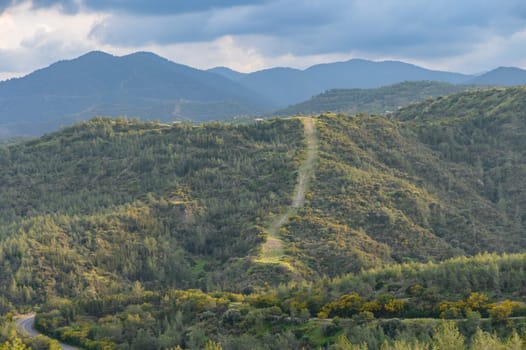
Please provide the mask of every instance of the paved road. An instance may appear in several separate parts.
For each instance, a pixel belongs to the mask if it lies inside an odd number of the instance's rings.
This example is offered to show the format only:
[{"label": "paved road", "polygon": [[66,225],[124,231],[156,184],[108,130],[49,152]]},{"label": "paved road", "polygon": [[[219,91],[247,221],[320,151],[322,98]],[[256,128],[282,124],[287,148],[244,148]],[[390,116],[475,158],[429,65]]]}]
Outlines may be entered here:
[{"label": "paved road", "polygon": [[[34,329],[35,316],[34,314],[30,314],[21,317],[16,321],[17,327],[32,338],[42,334],[41,333]],[[59,342],[59,344],[63,350],[79,350],[79,348],[64,344]]]}]

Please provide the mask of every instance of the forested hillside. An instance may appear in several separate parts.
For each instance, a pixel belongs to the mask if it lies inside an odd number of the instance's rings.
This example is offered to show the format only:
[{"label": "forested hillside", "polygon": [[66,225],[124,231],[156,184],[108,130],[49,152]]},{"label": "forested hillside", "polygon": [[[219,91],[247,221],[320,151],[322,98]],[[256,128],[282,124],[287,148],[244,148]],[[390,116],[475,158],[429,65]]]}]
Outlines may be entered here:
[{"label": "forested hillside", "polygon": [[[504,117],[490,127],[481,118],[480,125],[487,125],[478,131],[474,123],[438,127],[424,123],[401,123],[384,117],[326,115],[319,117],[320,151],[316,176],[309,196],[309,202],[286,228],[284,236],[289,243],[290,253],[316,272],[333,276],[349,271],[354,271],[388,262],[414,260],[442,259],[456,255],[472,254],[483,251],[521,251],[525,246],[523,219],[524,200],[521,194],[526,185],[520,175],[525,159],[521,148],[526,119],[515,118],[514,128],[507,127],[511,120]],[[460,149],[443,153],[431,142],[457,131],[449,146]],[[469,128],[474,133],[480,133],[480,144],[473,142],[471,135],[465,135],[461,131]],[[488,163],[484,165],[476,157],[481,151],[488,152],[484,155]],[[497,147],[483,146],[489,136]],[[503,191],[511,187],[514,191]]]},{"label": "forested hillside", "polygon": [[140,281],[152,287],[171,286],[181,288],[231,285],[223,276],[229,265],[241,275],[246,272],[238,259],[249,257],[263,240],[262,229],[266,219],[287,203],[294,184],[295,165],[302,150],[302,129],[300,120],[286,120],[247,126],[231,126],[216,124],[194,127],[182,124],[171,126],[153,123],[144,124],[125,120],[97,119],[36,140],[1,149],[0,187],[2,194],[0,224],[2,274],[0,283],[2,310],[10,303],[30,305],[55,295],[106,294],[128,286],[131,281]]},{"label": "forested hillside", "polygon": [[526,87],[512,87],[508,88],[497,88],[463,92],[449,97],[440,97],[426,101],[422,103],[409,106],[399,111],[394,115],[394,119],[408,121],[455,120],[460,119],[487,120],[488,118],[496,120],[509,120],[510,118],[521,119],[524,115]]},{"label": "forested hillside", "polygon": [[[0,314],[42,307],[36,319],[40,330],[87,348],[157,349],[177,346],[202,350],[209,338],[229,349],[338,348],[337,342],[367,342],[372,350],[400,338],[433,343],[437,320],[427,320],[420,329],[413,317],[453,318],[468,343],[474,341],[477,327],[499,332],[500,342],[512,336],[524,316],[524,254],[475,256],[481,252],[510,253],[525,251],[526,181],[524,87],[466,92],[409,106],[392,116],[324,114],[312,119],[309,137],[315,137],[316,147],[307,139],[301,118],[287,118],[242,125],[210,123],[204,125],[143,123],[134,120],[97,118],[33,140],[0,146]],[[306,158],[311,164],[304,200],[280,226],[276,236],[282,243],[282,255],[276,263],[257,259],[271,223],[289,211]],[[0,333],[0,342],[10,338]]]},{"label": "forested hillside", "polygon": [[461,85],[456,85],[445,83],[429,81],[422,81],[408,82],[410,81],[378,88],[366,89],[334,89],[327,91],[299,104],[293,105],[274,113],[276,115],[318,114],[328,112],[341,112],[351,114],[361,113],[376,114],[388,114],[393,112],[412,103],[422,101],[427,98],[431,98],[440,96],[444,96],[474,88],[473,86]]}]

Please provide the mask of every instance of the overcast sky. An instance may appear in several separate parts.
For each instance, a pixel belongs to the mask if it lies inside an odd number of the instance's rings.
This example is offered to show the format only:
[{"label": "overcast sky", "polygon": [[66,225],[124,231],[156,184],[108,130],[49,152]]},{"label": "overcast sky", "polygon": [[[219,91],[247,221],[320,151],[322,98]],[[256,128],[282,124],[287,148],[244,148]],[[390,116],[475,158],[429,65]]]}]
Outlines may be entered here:
[{"label": "overcast sky", "polygon": [[238,0],[0,0],[0,79],[21,75],[46,66],[58,60],[74,58],[92,50],[102,50],[119,56],[137,51],[151,51],[177,62],[199,68],[226,66],[241,71],[247,72],[275,66],[286,66],[304,68],[317,63],[363,58],[375,60],[395,59],[417,64],[429,68],[471,73],[481,72],[500,66],[515,66],[526,68],[526,0]]}]

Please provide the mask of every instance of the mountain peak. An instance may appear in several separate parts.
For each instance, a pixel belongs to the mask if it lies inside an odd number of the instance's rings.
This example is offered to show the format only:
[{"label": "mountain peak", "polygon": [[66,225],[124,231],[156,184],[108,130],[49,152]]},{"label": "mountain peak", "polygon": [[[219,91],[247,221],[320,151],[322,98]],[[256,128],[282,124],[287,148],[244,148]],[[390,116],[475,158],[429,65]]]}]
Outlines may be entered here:
[{"label": "mountain peak", "polygon": [[160,56],[152,52],[146,51],[139,51],[126,55],[122,56],[119,58],[126,59],[133,59],[137,58],[142,59],[155,59],[159,60],[168,61],[167,59]]},{"label": "mountain peak", "polygon": [[517,67],[507,66],[501,66],[489,72],[526,72],[522,69]]},{"label": "mountain peak", "polygon": [[95,50],[86,53],[76,58],[79,59],[91,59],[110,58],[115,58],[116,56],[110,54],[102,51]]},{"label": "mountain peak", "polygon": [[516,67],[506,67],[502,66],[495,69],[485,73],[469,81],[469,83],[473,84],[484,85],[500,85],[505,86],[526,85],[526,70]]},{"label": "mountain peak", "polygon": [[218,75],[175,63],[150,52],[138,52],[120,57],[99,51],[92,51],[74,59],[61,61],[16,80],[0,83],[0,130],[6,130],[5,135],[31,135],[53,130],[80,120],[88,119],[96,115],[113,116],[138,116],[145,119],[157,119],[166,121],[189,118],[196,120],[220,119],[234,116],[260,113],[266,108],[266,101],[239,84]]},{"label": "mountain peak", "polygon": [[230,68],[222,66],[218,66],[207,70],[207,71],[227,78],[234,81],[238,81],[248,74],[242,73],[234,70]]},{"label": "mountain peak", "polygon": [[125,60],[149,60],[168,61],[168,60],[154,53],[146,51],[140,51],[125,55],[121,56],[117,56],[107,53],[103,51],[99,51],[95,50],[96,51],[91,51],[78,57],[73,60],[79,60],[83,61],[86,60],[90,61],[97,60],[106,60],[110,59]]}]

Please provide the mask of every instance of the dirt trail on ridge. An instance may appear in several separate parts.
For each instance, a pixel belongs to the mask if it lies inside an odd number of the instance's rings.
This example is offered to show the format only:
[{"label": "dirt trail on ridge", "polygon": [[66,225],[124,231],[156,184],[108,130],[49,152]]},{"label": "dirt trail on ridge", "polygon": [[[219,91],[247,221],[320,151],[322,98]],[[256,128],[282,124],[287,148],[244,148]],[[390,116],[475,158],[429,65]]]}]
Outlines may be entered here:
[{"label": "dirt trail on ridge", "polygon": [[298,170],[298,174],[297,183],[292,201],[286,212],[277,217],[271,224],[268,229],[266,242],[262,246],[260,257],[255,261],[263,263],[279,263],[284,254],[283,242],[280,237],[280,230],[288,221],[290,216],[294,215],[298,209],[304,205],[306,192],[308,189],[310,181],[313,175],[318,151],[318,141],[316,133],[315,121],[310,116],[302,118],[304,126],[304,132],[306,141],[307,151],[306,156],[302,164]]}]

